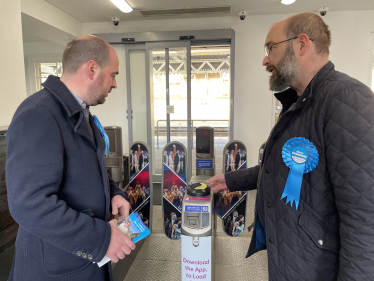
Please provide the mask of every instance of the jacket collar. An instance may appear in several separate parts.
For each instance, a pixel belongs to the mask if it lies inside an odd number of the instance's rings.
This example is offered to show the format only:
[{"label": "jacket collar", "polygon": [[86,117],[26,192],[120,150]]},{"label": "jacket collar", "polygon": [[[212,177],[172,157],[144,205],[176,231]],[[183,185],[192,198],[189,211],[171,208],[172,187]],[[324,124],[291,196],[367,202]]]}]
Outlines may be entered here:
[{"label": "jacket collar", "polygon": [[69,117],[70,117],[76,114],[81,111],[81,107],[70,91],[63,82],[60,81],[60,78],[52,75],[49,75],[47,79],[42,85],[47,90],[54,95],[61,104],[66,111]]},{"label": "jacket collar", "polygon": [[[50,75],[44,83],[42,84],[44,88],[54,96],[60,103],[67,113],[69,117],[75,116],[78,112],[80,114],[74,127],[74,131],[79,135],[86,139],[90,144],[94,150],[99,152],[104,151],[105,148],[102,144],[101,136],[99,132],[92,116],[90,114],[89,122],[83,122],[84,116],[83,111],[79,103],[70,91],[62,81],[56,76]],[[90,131],[92,129],[95,140],[91,139]],[[98,146],[95,145],[98,144]]]},{"label": "jacket collar", "polygon": [[330,71],[334,70],[334,64],[330,61],[322,67],[316,74],[310,82],[303,93],[299,99],[295,90],[290,88],[282,92],[276,93],[274,95],[282,104],[283,107],[282,112],[286,111],[290,108],[293,103],[295,103],[295,109],[303,107],[306,101],[310,99],[313,95],[313,91],[320,82],[323,81]]}]

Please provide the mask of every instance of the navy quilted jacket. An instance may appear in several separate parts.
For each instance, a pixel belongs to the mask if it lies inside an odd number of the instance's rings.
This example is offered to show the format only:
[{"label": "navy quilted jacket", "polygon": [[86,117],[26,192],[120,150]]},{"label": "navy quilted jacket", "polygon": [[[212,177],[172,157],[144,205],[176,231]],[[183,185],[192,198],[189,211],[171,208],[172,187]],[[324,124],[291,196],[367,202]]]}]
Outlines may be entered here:
[{"label": "navy quilted jacket", "polygon": [[[268,256],[269,280],[313,280],[317,281],[340,280],[374,280],[374,94],[368,87],[356,80],[342,73],[335,71],[333,63],[329,62],[314,77],[300,98],[295,91],[290,89],[275,96],[284,104],[281,116],[268,138],[261,166],[224,174],[227,184],[231,191],[258,189],[256,203],[254,231],[247,257],[260,250],[267,248]],[[296,211],[295,205],[286,204],[286,198],[280,199],[286,183],[289,171],[282,158],[282,148],[287,141],[295,137],[304,137],[314,144],[319,154],[318,166],[312,172],[303,175],[299,206]]]}]

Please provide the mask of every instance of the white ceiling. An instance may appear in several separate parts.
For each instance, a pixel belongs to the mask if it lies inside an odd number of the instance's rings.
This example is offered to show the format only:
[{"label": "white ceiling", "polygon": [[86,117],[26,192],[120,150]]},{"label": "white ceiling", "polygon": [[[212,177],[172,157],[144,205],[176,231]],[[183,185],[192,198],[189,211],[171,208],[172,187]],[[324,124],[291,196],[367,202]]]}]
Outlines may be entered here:
[{"label": "white ceiling", "polygon": [[71,40],[75,38],[74,36],[59,29],[51,26],[28,15],[21,12],[23,43],[40,42],[54,42],[58,44],[64,45]]},{"label": "white ceiling", "polygon": [[[278,14],[294,13],[304,11],[311,11],[316,12],[320,6],[328,6],[331,11],[368,10],[374,10],[374,0],[297,0],[293,5],[282,5],[279,0],[187,0],[183,1],[167,0],[126,0],[134,10],[133,12],[126,14],[118,10],[110,0],[45,0],[83,23],[96,22],[109,22],[112,16],[120,17],[122,21],[148,20],[153,18],[144,18],[137,10],[171,9],[180,8],[195,8],[225,6],[231,6],[231,14],[225,14],[221,16],[236,16],[239,11],[247,11],[249,15]],[[166,18],[198,17],[197,16],[180,16],[178,17],[161,17]],[[200,17],[208,17],[213,15],[201,15]]]}]

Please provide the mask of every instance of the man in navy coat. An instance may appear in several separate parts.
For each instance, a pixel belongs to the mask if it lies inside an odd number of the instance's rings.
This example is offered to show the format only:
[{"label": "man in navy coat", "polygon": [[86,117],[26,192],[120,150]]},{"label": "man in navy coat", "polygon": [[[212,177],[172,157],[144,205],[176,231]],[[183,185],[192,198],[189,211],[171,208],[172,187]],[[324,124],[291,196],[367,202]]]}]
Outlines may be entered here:
[{"label": "man in navy coat", "polygon": [[41,281],[84,280],[97,281],[112,280],[111,267],[110,263],[100,268],[95,264],[106,256],[115,262],[129,254],[135,247],[134,243],[116,227],[117,220],[108,221],[110,206],[114,215],[119,214],[121,219],[128,216],[130,205],[124,198],[124,194],[114,181],[108,176],[104,162],[105,144],[88,107],[104,103],[107,96],[116,85],[119,63],[118,58],[113,48],[103,40],[94,36],[84,36],[69,42],[63,56],[63,74],[61,78],[50,76],[43,85],[44,89],[27,98],[17,109],[7,133],[8,150],[6,172],[9,208],[12,216],[20,226],[17,237],[15,255],[9,280],[32,280]]}]

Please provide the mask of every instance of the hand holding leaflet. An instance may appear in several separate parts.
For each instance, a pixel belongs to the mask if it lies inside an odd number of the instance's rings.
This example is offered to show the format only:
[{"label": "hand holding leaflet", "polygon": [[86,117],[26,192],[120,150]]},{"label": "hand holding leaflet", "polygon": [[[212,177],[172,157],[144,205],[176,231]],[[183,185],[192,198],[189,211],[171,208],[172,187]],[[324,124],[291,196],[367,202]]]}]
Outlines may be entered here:
[{"label": "hand holding leaflet", "polygon": [[[139,213],[133,213],[128,217],[121,221],[117,224],[118,229],[122,231],[125,234],[135,243],[147,237],[150,233],[150,231],[143,222],[138,214]],[[99,268],[111,260],[106,255],[98,264]]]}]

